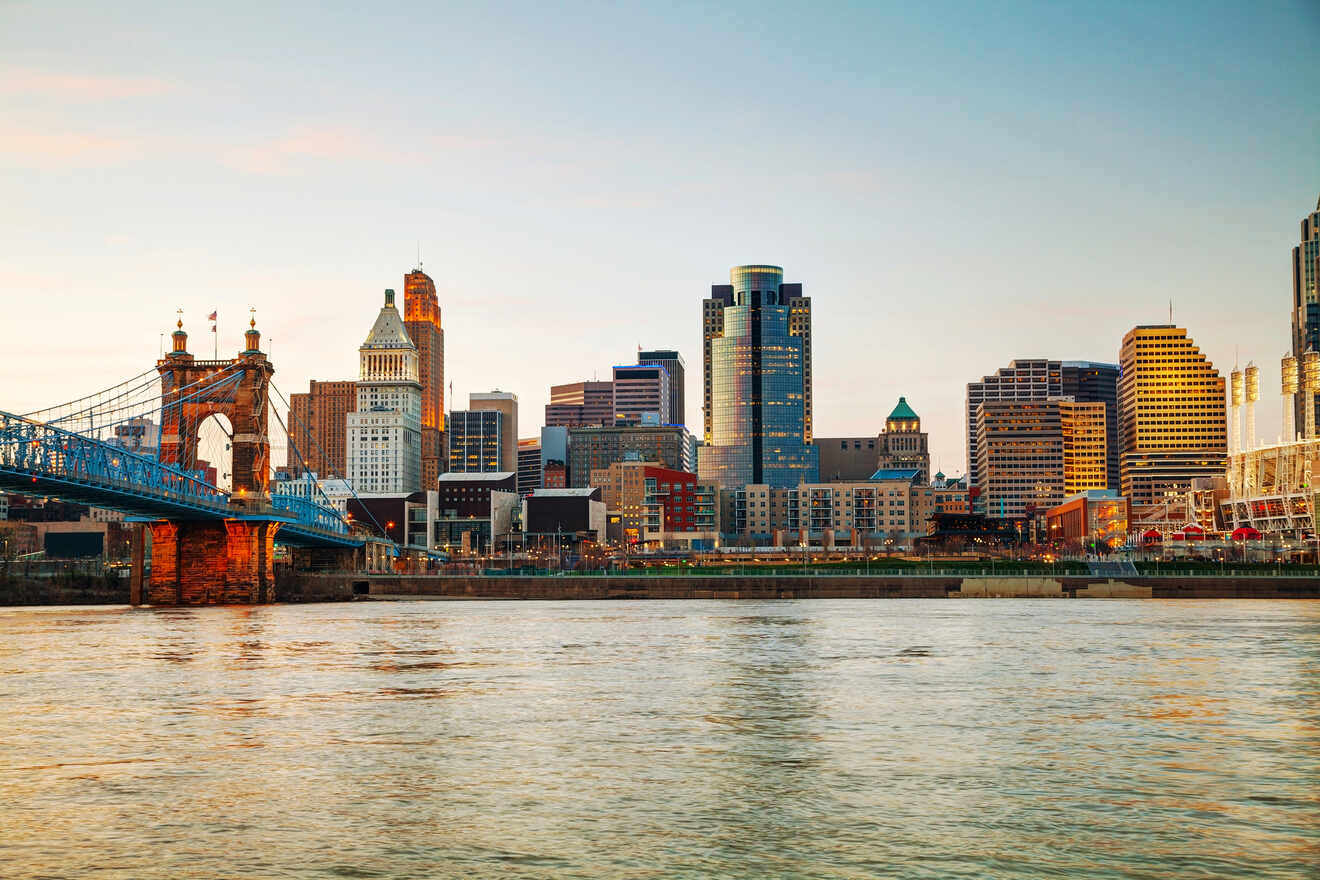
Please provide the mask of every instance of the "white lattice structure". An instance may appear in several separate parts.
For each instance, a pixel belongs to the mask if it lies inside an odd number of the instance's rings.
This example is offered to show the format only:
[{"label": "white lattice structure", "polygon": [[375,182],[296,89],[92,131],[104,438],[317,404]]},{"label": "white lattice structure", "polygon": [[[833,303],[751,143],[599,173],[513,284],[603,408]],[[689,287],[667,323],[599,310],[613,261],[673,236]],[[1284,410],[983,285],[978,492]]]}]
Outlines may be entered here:
[{"label": "white lattice structure", "polygon": [[1265,535],[1296,537],[1315,533],[1316,478],[1320,476],[1320,438],[1313,437],[1243,451],[1229,456],[1227,473],[1229,494],[1221,509],[1226,526],[1231,529],[1250,526]]}]

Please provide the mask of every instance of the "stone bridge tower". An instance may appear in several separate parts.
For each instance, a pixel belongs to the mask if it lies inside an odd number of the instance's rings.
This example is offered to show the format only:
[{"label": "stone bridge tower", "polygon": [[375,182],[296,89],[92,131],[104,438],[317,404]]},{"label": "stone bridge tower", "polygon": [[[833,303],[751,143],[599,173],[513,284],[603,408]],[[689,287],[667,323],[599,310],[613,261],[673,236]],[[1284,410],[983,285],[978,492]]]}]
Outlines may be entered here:
[{"label": "stone bridge tower", "polygon": [[268,391],[274,368],[260,348],[260,334],[253,318],[245,335],[245,350],[229,360],[197,360],[187,349],[187,335],[180,320],[172,336],[172,351],[157,362],[162,392],[160,461],[188,470],[196,469],[199,425],[211,414],[224,414],[232,424],[231,515],[222,519],[158,520],[148,523],[152,539],[152,568],[146,595],[152,605],[256,603],[273,601],[273,541],[282,519],[271,510],[269,492]]}]

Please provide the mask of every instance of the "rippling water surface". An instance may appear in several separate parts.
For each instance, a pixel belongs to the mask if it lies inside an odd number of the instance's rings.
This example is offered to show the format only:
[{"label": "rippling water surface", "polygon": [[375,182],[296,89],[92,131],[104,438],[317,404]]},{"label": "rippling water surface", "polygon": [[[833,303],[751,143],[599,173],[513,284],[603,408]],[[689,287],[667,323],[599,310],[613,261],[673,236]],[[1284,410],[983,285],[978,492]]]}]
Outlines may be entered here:
[{"label": "rippling water surface", "polygon": [[1306,602],[938,601],[389,603],[164,610],[112,608],[0,609],[0,877],[621,877],[1320,877],[1320,604]]}]

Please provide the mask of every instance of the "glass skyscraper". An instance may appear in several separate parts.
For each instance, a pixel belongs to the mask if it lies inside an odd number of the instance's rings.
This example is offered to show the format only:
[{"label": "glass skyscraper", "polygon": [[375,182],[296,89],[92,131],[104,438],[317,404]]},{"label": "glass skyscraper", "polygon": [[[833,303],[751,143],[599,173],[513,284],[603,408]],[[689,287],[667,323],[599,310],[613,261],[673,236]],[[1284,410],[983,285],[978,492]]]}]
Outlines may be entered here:
[{"label": "glass skyscraper", "polygon": [[780,266],[746,265],[732,268],[730,285],[713,285],[711,297],[703,303],[706,441],[699,453],[700,477],[723,487],[740,487],[750,483],[764,483],[774,487],[794,487],[803,482],[815,482],[818,475],[818,451],[811,443],[810,300],[802,295],[800,284],[784,284]]}]

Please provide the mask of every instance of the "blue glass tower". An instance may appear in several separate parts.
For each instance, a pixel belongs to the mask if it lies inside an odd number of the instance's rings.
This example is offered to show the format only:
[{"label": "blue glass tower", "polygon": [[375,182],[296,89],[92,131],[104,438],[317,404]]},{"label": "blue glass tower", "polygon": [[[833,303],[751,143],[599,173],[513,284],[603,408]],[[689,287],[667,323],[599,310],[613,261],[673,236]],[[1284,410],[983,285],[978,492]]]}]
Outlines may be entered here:
[{"label": "blue glass tower", "polygon": [[728,488],[763,482],[775,487],[791,487],[818,479],[818,450],[811,444],[810,299],[802,296],[800,284],[784,284],[780,266],[746,265],[731,269],[731,284],[712,286],[712,296],[704,302],[706,437],[699,457],[701,478]]}]

